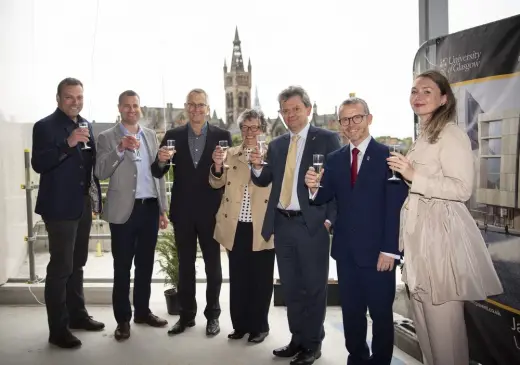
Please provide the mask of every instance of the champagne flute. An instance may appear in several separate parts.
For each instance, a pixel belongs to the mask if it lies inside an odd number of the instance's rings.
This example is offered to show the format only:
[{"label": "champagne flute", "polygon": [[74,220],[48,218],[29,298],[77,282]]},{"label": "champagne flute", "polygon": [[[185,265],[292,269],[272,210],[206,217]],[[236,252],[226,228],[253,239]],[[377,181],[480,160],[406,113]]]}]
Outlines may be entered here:
[{"label": "champagne flute", "polygon": [[318,187],[320,188],[324,187],[321,184],[321,176],[324,159],[324,155],[320,154],[313,154],[313,165],[314,169],[318,175],[318,183],[319,183]]},{"label": "champagne flute", "polygon": [[167,146],[168,152],[170,156],[169,166],[173,166],[175,165],[172,161],[174,155],[175,147],[175,140],[167,140]]},{"label": "champagne flute", "polygon": [[[88,122],[87,122],[83,120],[78,123],[79,128],[88,130]],[[88,143],[83,142],[83,145],[82,150],[87,150],[92,148],[86,144]]]},{"label": "champagne flute", "polygon": [[140,144],[140,133],[134,133],[136,134],[131,134],[139,143],[139,147],[136,149],[134,149],[134,157],[135,155],[134,161],[140,161],[142,160],[140,156],[139,150]]},{"label": "champagne flute", "polygon": [[266,136],[265,134],[261,134],[257,136],[257,142],[258,150],[261,156],[262,156],[262,160],[261,164],[263,165],[267,165],[268,163],[264,161],[264,156],[266,152]]},{"label": "champagne flute", "polygon": [[[388,178],[388,181],[399,181],[402,180],[398,177],[396,175],[394,170],[392,170],[392,177]],[[399,145],[394,145],[396,144],[392,145],[393,149],[393,152],[396,152],[398,149]]]},{"label": "champagne flute", "polygon": [[[223,160],[226,161],[227,155],[227,151],[229,147],[228,145],[228,141],[226,140],[220,140],[219,143],[220,148],[224,151],[224,155]],[[228,165],[224,163],[223,167],[225,168],[229,168],[229,166]]]}]

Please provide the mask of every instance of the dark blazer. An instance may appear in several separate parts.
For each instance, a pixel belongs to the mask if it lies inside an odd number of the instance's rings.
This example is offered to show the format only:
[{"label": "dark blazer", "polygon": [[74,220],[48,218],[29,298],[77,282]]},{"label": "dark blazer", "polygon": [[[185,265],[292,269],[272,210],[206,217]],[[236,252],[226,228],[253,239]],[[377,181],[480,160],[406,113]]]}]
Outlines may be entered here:
[{"label": "dark blazer", "polygon": [[[318,206],[309,204],[309,192],[303,180],[308,169],[313,163],[313,154],[322,154],[326,156],[333,151],[340,148],[339,136],[335,133],[327,130],[315,127],[311,125],[309,128],[308,134],[305,144],[298,176],[298,197],[301,210],[310,235],[314,235],[319,227],[323,226],[326,219],[330,220],[333,225],[335,221],[335,205],[331,198],[325,205]],[[274,231],[275,211],[279,202],[285,167],[290,141],[290,133],[286,133],[270,142],[266,157],[266,161],[268,164],[263,167],[262,172],[258,178],[252,171],[252,180],[256,185],[264,187],[272,183],[272,187],[262,231],[262,235],[267,242]]]},{"label": "dark blazer", "polygon": [[[72,148],[68,146],[67,139],[71,133],[78,126],[58,108],[54,113],[36,122],[33,128],[33,142],[31,164],[36,173],[40,174],[40,180],[35,212],[45,219],[58,220],[74,220],[80,218],[84,207],[85,185],[85,170],[83,165],[82,142]],[[90,194],[93,202],[93,212],[100,213],[102,208],[101,189],[98,180],[92,171]],[[89,122],[90,140],[88,144],[92,149],[92,166],[94,171],[96,160],[96,153],[93,130]],[[83,119],[78,115],[78,120]]]},{"label": "dark blazer", "polygon": [[[208,177],[212,163],[212,153],[220,140],[227,140],[230,147],[232,144],[230,132],[209,124],[208,125],[205,147],[197,167],[194,166],[188,143],[188,124],[167,131],[159,147],[167,145],[167,140],[171,139],[175,140],[176,153],[173,159],[174,182],[171,191],[171,199],[169,215],[170,220],[175,224],[187,219],[191,220],[199,217],[205,220],[214,220],[222,199],[223,189],[214,189],[210,186]],[[167,165],[161,168],[157,156],[151,167],[152,175],[157,178],[164,176],[171,166]]]},{"label": "dark blazer", "polygon": [[387,181],[391,174],[386,160],[389,155],[389,148],[372,139],[368,145],[354,187],[350,185],[350,173],[351,159],[350,146],[348,145],[330,154],[326,160],[324,173],[320,188],[312,204],[323,204],[334,198],[337,205],[337,215],[331,252],[331,256],[336,260],[353,257],[358,266],[376,266],[380,252],[385,252],[400,255],[398,248],[400,211],[408,191],[407,185],[402,181]]}]

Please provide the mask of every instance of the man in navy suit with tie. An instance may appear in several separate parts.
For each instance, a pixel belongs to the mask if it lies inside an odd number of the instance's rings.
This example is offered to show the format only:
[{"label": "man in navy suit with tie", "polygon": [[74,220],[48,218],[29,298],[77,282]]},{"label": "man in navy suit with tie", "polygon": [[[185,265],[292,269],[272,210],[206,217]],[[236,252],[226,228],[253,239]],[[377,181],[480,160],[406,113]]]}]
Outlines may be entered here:
[{"label": "man in navy suit with tie", "polygon": [[279,273],[286,303],[289,326],[292,336],[290,343],[273,351],[276,357],[294,357],[290,365],[310,365],[321,356],[321,344],[325,334],[323,326],[326,310],[327,288],[329,268],[330,226],[335,220],[335,207],[332,201],[319,206],[309,204],[309,193],[304,183],[305,172],[313,165],[313,154],[326,155],[340,147],[338,134],[333,132],[310,125],[309,118],[312,108],[309,96],[301,87],[291,86],[280,93],[278,100],[281,113],[290,131],[270,142],[266,158],[267,164],[263,165],[257,150],[250,155],[252,167],[252,181],[258,186],[266,186],[273,183],[262,229],[262,235],[267,241],[274,232],[274,243]]},{"label": "man in navy suit with tie", "polygon": [[[390,365],[392,359],[394,338],[393,319],[393,305],[396,284],[395,263],[399,256],[398,246],[400,209],[405,199],[407,192],[406,184],[401,180],[389,180],[391,173],[387,165],[389,154],[388,148],[374,140],[368,132],[372,119],[367,103],[359,98],[350,98],[342,103],[339,110],[339,121],[342,131],[351,143],[327,156],[321,180],[313,170],[307,172],[305,181],[310,191],[312,204],[323,205],[332,199],[336,199],[337,213],[331,255],[336,260],[341,299],[346,347],[349,353],[348,365]],[[373,322],[372,356],[366,341],[367,331],[366,311],[368,309]]]}]

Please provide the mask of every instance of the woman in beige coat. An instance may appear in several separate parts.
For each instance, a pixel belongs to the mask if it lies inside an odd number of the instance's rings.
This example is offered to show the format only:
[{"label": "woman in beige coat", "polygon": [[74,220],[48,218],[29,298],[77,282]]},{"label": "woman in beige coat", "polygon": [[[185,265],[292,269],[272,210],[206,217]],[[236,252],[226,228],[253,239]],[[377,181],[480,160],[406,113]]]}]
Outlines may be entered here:
[{"label": "woman in beige coat", "polygon": [[474,175],[474,160],[469,139],[466,133],[454,123],[456,116],[456,101],[447,79],[437,71],[427,71],[416,78],[411,92],[410,101],[412,108],[420,120],[422,132],[405,157],[397,153],[388,159],[390,168],[400,173],[411,189],[401,211],[400,251],[404,251],[405,262],[402,279],[409,287],[416,331],[427,365],[461,365],[469,363],[467,336],[464,318],[464,301],[483,300],[490,296],[502,293],[503,289],[495,270],[481,233],[465,204],[472,194]]},{"label": "woman in beige coat", "polygon": [[273,237],[267,242],[263,239],[261,232],[271,188],[270,186],[264,188],[254,185],[250,180],[249,152],[257,146],[257,136],[266,131],[266,121],[262,112],[250,109],[243,112],[237,120],[242,134],[243,144],[237,147],[229,148],[226,153],[218,146],[213,155],[214,164],[211,169],[209,179],[210,185],[216,189],[225,187],[225,192],[216,219],[214,239],[228,250],[230,283],[230,312],[234,331],[227,336],[231,339],[241,339],[249,332],[248,342],[259,343],[265,339],[269,332],[268,316],[273,290],[273,276],[275,255]]}]

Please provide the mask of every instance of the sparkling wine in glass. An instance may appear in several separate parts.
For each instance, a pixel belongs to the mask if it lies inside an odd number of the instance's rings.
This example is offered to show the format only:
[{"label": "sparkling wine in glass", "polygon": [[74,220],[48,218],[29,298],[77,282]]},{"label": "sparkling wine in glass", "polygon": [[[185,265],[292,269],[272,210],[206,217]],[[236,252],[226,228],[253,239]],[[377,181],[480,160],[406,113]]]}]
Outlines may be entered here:
[{"label": "sparkling wine in glass", "polygon": [[[88,130],[88,122],[84,121],[82,121],[78,123],[79,128],[85,129]],[[83,145],[82,150],[87,150],[92,148],[87,144],[87,143],[83,142]]]},{"label": "sparkling wine in glass", "polygon": [[[224,157],[223,160],[226,161],[227,155],[227,151],[229,147],[228,145],[228,141],[226,140],[220,140],[219,143],[220,148],[222,149],[224,153]],[[225,168],[229,168],[229,166],[228,165],[224,163],[223,167]]]},{"label": "sparkling wine in glass", "polygon": [[167,148],[170,158],[169,164],[167,165],[173,166],[175,165],[172,161],[174,155],[175,147],[175,140],[167,140]]},{"label": "sparkling wine in glass", "polygon": [[322,188],[321,183],[320,185],[322,171],[324,159],[324,155],[320,154],[313,154],[313,165],[314,169],[318,175],[318,180],[319,184],[318,187]]},{"label": "sparkling wine in glass", "polygon": [[[389,178],[388,181],[399,181],[402,180],[398,177],[396,175],[394,170],[392,170],[392,177]],[[396,144],[392,145],[393,151],[394,152],[398,151],[399,145],[394,145]]]},{"label": "sparkling wine in glass", "polygon": [[[138,148],[134,150],[134,161],[140,161],[142,160],[139,152],[139,148]],[[137,134],[131,134],[139,143],[140,145],[140,133],[135,133]]]},{"label": "sparkling wine in glass", "polygon": [[267,165],[268,163],[264,161],[264,157],[267,149],[266,144],[266,136],[265,134],[261,134],[257,136],[257,141],[258,151],[262,157],[262,161],[261,164],[263,165]]}]

